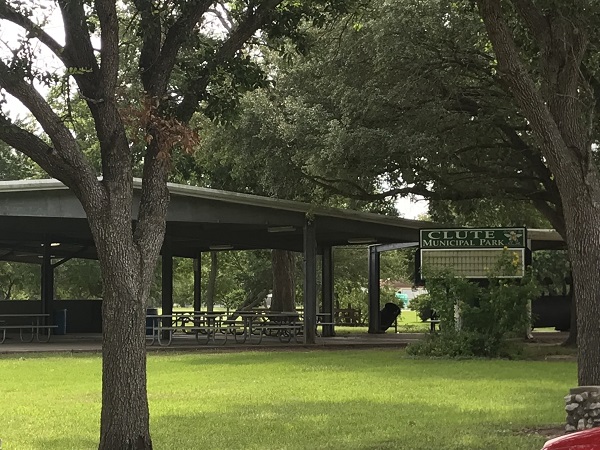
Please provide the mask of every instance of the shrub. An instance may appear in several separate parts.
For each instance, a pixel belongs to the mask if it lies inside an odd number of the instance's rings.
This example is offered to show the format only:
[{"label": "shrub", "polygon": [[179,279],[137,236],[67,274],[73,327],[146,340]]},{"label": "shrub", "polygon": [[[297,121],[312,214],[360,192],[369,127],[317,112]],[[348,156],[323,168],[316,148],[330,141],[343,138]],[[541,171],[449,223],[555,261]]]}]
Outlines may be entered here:
[{"label": "shrub", "polygon": [[431,298],[429,294],[422,294],[412,299],[410,303],[410,307],[412,310],[417,312],[417,314],[422,321],[425,321],[432,318],[433,308]]},{"label": "shrub", "polygon": [[[508,344],[509,338],[524,334],[529,318],[527,311],[528,302],[539,294],[539,289],[529,271],[523,279],[501,279],[491,275],[488,279],[478,283],[455,277],[449,272],[443,272],[427,278],[427,287],[429,294],[431,307],[437,312],[441,331],[429,336],[424,340],[409,347],[408,352],[414,355],[445,356],[470,356],[487,357],[510,356],[516,349]],[[512,252],[507,252],[505,264],[512,264]]]},{"label": "shrub", "polygon": [[521,344],[513,340],[503,339],[496,341],[487,339],[479,333],[471,332],[464,330],[461,331],[449,330],[430,334],[423,340],[411,345],[407,348],[407,353],[414,356],[443,357],[457,358],[464,357],[468,358],[477,357],[485,357],[490,358],[494,357],[509,358],[514,358],[522,354],[523,349]]}]

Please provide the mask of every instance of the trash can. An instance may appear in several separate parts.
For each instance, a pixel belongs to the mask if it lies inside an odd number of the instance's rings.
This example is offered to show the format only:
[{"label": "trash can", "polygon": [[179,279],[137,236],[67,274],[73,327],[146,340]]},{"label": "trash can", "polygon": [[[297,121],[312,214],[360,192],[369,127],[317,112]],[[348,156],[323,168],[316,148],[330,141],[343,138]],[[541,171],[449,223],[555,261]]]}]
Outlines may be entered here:
[{"label": "trash can", "polygon": [[66,335],[67,321],[67,309],[60,309],[54,311],[54,325],[57,325],[57,328],[54,329],[54,335]]},{"label": "trash can", "polygon": [[153,329],[158,326],[158,320],[160,319],[153,317],[147,317],[149,316],[154,316],[159,314],[159,312],[157,308],[147,308],[146,312],[147,318],[146,316],[146,335],[152,335],[153,333]]},{"label": "trash can", "polygon": [[397,299],[403,303],[400,304],[402,304],[401,308],[406,309],[410,308],[409,307],[410,302],[409,297],[408,295],[400,291],[399,291],[395,293],[396,300]]},{"label": "trash can", "polygon": [[395,319],[397,318],[401,311],[399,306],[395,304],[390,302],[385,304],[384,307],[380,313],[380,331],[384,332],[393,324]]}]

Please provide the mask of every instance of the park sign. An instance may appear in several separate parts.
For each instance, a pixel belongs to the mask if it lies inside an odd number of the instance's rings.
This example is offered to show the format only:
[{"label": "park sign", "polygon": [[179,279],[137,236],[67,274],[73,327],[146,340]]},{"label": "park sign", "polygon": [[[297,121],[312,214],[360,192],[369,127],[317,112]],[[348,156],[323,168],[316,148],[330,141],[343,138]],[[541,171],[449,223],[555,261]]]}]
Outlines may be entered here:
[{"label": "park sign", "polygon": [[483,279],[491,277],[504,278],[519,278],[525,275],[525,260],[527,243],[526,228],[437,228],[437,229],[420,229],[420,243],[418,269],[417,277],[424,281],[427,275],[449,271],[458,277],[469,279]]},{"label": "park sign", "polygon": [[420,249],[458,249],[481,248],[526,248],[526,228],[465,228],[461,229],[453,228],[448,229],[441,228],[437,229],[420,229]]}]

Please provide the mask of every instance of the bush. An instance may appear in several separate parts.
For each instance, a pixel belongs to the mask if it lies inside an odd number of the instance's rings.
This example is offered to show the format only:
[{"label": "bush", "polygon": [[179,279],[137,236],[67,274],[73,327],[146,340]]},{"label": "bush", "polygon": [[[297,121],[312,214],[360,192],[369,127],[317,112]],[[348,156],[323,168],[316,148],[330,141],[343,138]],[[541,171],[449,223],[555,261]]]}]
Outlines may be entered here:
[{"label": "bush", "polygon": [[522,344],[514,340],[504,339],[499,340],[489,339],[478,333],[461,330],[463,331],[448,330],[447,332],[433,333],[429,335],[423,340],[410,345],[407,349],[407,353],[414,356],[443,357],[457,358],[462,357],[470,358],[475,357],[483,357],[492,358],[496,357],[512,359],[522,354],[523,348]]},{"label": "bush", "polygon": [[433,312],[433,307],[430,295],[428,294],[422,294],[415,297],[410,303],[410,307],[412,310],[417,312],[417,314],[422,321],[425,321],[432,318]]},{"label": "bush", "polygon": [[[527,310],[528,302],[539,295],[539,289],[528,271],[524,279],[501,279],[491,276],[482,283],[478,283],[455,277],[448,271],[427,278],[427,287],[429,294],[429,304],[438,314],[441,332],[429,336],[423,341],[408,347],[408,353],[415,355],[444,356],[490,357],[507,356],[515,351],[514,345],[508,344],[510,338],[524,334],[529,320]],[[507,253],[507,263],[512,264],[509,251]]]}]

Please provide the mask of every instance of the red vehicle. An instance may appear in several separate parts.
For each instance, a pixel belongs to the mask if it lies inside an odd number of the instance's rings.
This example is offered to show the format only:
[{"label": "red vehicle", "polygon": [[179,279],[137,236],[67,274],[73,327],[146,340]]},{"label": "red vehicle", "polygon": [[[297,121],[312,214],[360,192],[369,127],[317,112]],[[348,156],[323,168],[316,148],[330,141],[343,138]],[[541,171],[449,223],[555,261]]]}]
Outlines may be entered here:
[{"label": "red vehicle", "polygon": [[600,450],[600,428],[593,428],[591,429],[562,436],[548,441],[544,446],[542,450]]}]

